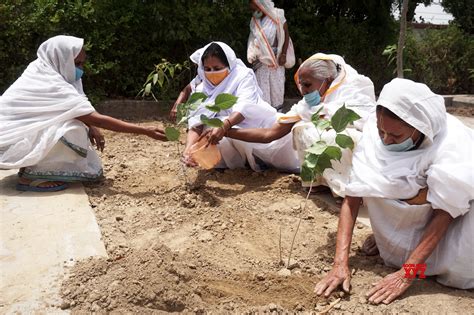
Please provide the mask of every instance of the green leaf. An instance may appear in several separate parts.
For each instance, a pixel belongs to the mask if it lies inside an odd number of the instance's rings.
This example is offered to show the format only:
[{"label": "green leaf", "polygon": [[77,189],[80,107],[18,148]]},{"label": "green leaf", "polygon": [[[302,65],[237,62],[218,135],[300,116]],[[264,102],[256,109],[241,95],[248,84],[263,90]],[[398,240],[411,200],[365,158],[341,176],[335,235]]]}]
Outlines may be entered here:
[{"label": "green leaf", "polygon": [[225,110],[231,108],[237,101],[238,99],[239,98],[231,94],[225,93],[221,93],[216,97],[214,106],[218,107],[221,110]]},{"label": "green leaf", "polygon": [[314,170],[314,169],[309,167],[303,162],[301,169],[300,176],[303,181],[305,181],[309,182],[313,181],[315,177]]},{"label": "green leaf", "polygon": [[176,112],[177,110],[176,119],[176,124],[179,125],[186,122],[187,120],[187,113],[188,115],[187,104],[185,103],[181,103],[177,105]]},{"label": "green leaf", "polygon": [[191,94],[187,102],[188,103],[193,103],[197,101],[197,100],[201,100],[201,102],[207,99],[207,95],[204,93],[200,92],[196,92]]},{"label": "green leaf", "polygon": [[221,127],[224,125],[222,121],[221,120],[217,118],[213,118],[211,119],[207,117],[208,116],[202,114],[200,117],[201,122],[206,125],[210,127],[217,127],[215,128]]},{"label": "green leaf", "polygon": [[312,169],[316,168],[317,162],[319,155],[313,154],[314,153],[309,153],[305,155],[305,159],[304,162],[306,166]]},{"label": "green leaf", "polygon": [[221,108],[217,107],[219,106],[213,105],[207,105],[206,108],[209,109],[209,110],[217,113],[221,111]]},{"label": "green leaf", "polygon": [[153,76],[153,85],[155,85],[158,79],[158,75],[156,72]]},{"label": "green leaf", "polygon": [[315,173],[321,175],[323,174],[324,170],[328,168],[332,168],[331,160],[329,156],[325,153],[322,153],[324,154],[319,155],[317,161],[315,169]]},{"label": "green leaf", "polygon": [[322,105],[313,115],[312,113],[311,120],[312,121],[314,125],[315,124],[321,119],[320,114],[319,114],[323,108]]},{"label": "green leaf", "polygon": [[330,158],[328,159],[340,160],[342,156],[342,153],[340,148],[335,146],[328,146],[324,151],[324,155],[326,155]]},{"label": "green leaf", "polygon": [[144,93],[145,95],[149,95],[151,90],[151,83],[148,83],[145,87]]},{"label": "green leaf", "polygon": [[178,141],[180,136],[180,131],[177,129],[173,127],[166,127],[165,130],[165,134],[168,140],[171,141]]},{"label": "green leaf", "polygon": [[352,110],[346,108],[344,104],[342,107],[338,109],[332,117],[331,120],[331,124],[334,130],[338,133],[344,131],[348,124],[353,122],[361,118],[359,115]]},{"label": "green leaf", "polygon": [[163,85],[165,78],[165,74],[161,68],[158,72],[158,84],[161,86],[159,87],[163,87]]},{"label": "green leaf", "polygon": [[336,143],[342,148],[348,148],[352,150],[353,150],[354,146],[354,143],[351,137],[343,134],[337,134],[335,140]]},{"label": "green leaf", "polygon": [[326,142],[322,141],[317,141],[319,142],[314,143],[310,148],[306,149],[306,152],[317,155],[321,154],[325,151],[328,146],[327,146]]},{"label": "green leaf", "polygon": [[317,129],[322,130],[326,130],[331,127],[331,122],[329,120],[323,119],[319,121],[315,126]]}]

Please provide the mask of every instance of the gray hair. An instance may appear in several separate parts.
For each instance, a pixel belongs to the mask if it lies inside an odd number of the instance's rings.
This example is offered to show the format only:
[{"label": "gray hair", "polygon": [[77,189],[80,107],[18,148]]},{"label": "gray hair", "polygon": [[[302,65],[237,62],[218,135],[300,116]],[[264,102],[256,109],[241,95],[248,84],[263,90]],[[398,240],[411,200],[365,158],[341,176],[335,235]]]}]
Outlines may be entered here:
[{"label": "gray hair", "polygon": [[323,80],[328,79],[333,80],[337,77],[338,73],[338,68],[335,62],[331,60],[309,59],[304,62],[300,67],[310,70],[312,77],[318,80]]}]

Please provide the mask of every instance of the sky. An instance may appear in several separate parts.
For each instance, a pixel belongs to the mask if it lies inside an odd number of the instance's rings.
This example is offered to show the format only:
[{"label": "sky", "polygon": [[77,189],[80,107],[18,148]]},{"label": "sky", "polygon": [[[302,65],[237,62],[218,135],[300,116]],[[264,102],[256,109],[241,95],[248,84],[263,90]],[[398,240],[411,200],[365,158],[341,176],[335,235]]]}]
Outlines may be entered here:
[{"label": "sky", "polygon": [[440,0],[435,0],[431,5],[427,7],[423,4],[419,4],[415,10],[415,18],[416,22],[423,22],[420,18],[424,18],[423,19],[425,23],[438,24],[448,24],[448,22],[454,19],[452,15],[448,13],[446,13],[440,3]]}]

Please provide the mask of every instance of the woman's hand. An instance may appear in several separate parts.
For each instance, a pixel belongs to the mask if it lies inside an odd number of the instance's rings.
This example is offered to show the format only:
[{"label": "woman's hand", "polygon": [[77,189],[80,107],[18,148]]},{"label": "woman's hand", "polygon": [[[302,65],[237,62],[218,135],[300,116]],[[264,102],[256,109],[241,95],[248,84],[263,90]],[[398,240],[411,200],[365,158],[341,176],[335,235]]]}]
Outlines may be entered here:
[{"label": "woman's hand", "polygon": [[286,54],[282,54],[284,53],[280,54],[280,55],[278,59],[278,63],[280,66],[284,66],[286,62]]},{"label": "woman's hand", "polygon": [[164,132],[161,128],[153,127],[144,127],[145,129],[144,134],[156,140],[167,141],[167,138]]},{"label": "woman's hand", "polygon": [[212,128],[210,132],[207,134],[208,142],[208,143],[216,145],[225,135],[226,131],[224,127],[220,127],[216,128]]},{"label": "woman's hand", "polygon": [[169,115],[169,120],[173,122],[177,121],[176,120],[177,112],[176,106],[173,106],[173,107],[170,112]]},{"label": "woman's hand", "polygon": [[389,304],[395,299],[400,296],[410,287],[412,283],[412,279],[405,278],[405,272],[403,268],[397,271],[388,275],[376,283],[373,284],[374,287],[367,293],[368,301],[375,304],[378,304],[382,302],[385,304]]},{"label": "woman's hand", "polygon": [[96,146],[98,150],[100,150],[102,153],[105,147],[105,139],[103,135],[98,128],[97,128],[93,126],[89,126],[89,133],[88,131],[89,138],[92,144]]},{"label": "woman's hand", "polygon": [[314,291],[318,296],[324,293],[324,296],[327,297],[340,285],[342,284],[342,288],[347,294],[350,290],[351,273],[347,264],[335,264],[330,272],[321,280],[316,284]]}]

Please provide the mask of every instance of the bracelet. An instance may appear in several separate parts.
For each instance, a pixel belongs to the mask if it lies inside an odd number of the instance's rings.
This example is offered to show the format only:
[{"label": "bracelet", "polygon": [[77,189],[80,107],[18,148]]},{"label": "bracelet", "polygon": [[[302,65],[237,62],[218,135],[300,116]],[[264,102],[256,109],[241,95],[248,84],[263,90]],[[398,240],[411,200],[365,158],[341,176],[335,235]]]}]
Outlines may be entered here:
[{"label": "bracelet", "polygon": [[286,53],[281,53],[282,56],[286,56]]},{"label": "bracelet", "polygon": [[[227,119],[224,120],[224,124],[223,128],[226,133],[230,128],[231,130],[232,126],[231,122]],[[228,122],[229,126],[228,128],[225,128],[226,122]]]}]

